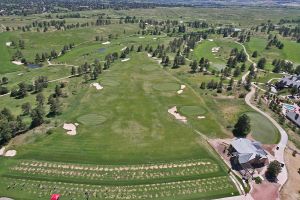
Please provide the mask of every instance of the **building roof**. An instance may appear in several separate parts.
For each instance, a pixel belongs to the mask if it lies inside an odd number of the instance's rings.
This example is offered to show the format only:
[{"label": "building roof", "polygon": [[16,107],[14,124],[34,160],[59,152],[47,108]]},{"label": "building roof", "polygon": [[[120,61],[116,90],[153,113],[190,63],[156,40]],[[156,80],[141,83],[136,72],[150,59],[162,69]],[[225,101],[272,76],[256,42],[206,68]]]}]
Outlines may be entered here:
[{"label": "building roof", "polygon": [[300,117],[298,113],[292,112],[287,112],[286,115],[286,117],[298,126],[300,126]]},{"label": "building roof", "polygon": [[287,76],[283,77],[280,81],[280,83],[284,84],[287,87],[292,87],[296,86],[298,89],[300,86],[300,76],[293,75],[291,76]]},{"label": "building roof", "polygon": [[238,157],[239,163],[241,164],[246,163],[251,160],[257,157],[262,158],[267,158],[266,156],[267,154],[263,148],[262,149],[261,143],[247,139],[243,138],[239,138],[237,139],[236,139],[231,143],[232,147],[236,150]]}]

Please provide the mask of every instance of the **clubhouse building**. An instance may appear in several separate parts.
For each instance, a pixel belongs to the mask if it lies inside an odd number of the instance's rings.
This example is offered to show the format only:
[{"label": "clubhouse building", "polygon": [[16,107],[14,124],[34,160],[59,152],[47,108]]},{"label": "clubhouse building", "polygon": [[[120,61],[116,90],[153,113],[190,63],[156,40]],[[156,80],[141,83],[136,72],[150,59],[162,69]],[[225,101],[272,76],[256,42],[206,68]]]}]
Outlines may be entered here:
[{"label": "clubhouse building", "polygon": [[238,138],[234,140],[233,140],[229,147],[229,152],[232,156],[233,164],[238,165],[245,169],[252,168],[260,167],[265,165],[268,159],[267,157],[267,153],[262,147],[261,143],[256,141],[252,141],[248,139],[244,138]]}]

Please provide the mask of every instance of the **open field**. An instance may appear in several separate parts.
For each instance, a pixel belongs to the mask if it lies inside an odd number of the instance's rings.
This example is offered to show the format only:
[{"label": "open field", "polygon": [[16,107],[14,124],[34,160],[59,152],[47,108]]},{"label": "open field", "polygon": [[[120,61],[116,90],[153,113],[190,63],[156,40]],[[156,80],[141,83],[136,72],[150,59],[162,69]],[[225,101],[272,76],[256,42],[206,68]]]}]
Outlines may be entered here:
[{"label": "open field", "polygon": [[[225,196],[237,193],[226,173],[224,166],[210,151],[205,143],[191,128],[179,122],[167,113],[167,109],[174,105],[185,106],[197,106],[202,100],[186,88],[182,96],[178,96],[176,92],[180,87],[180,82],[164,72],[161,68],[144,53],[130,55],[131,60],[125,63],[117,62],[110,71],[105,72],[99,79],[99,83],[104,85],[104,90],[98,91],[87,84],[80,86],[81,78],[70,78],[67,88],[69,92],[68,102],[64,102],[66,110],[55,120],[72,123],[79,122],[78,135],[70,138],[61,127],[55,129],[53,134],[41,138],[32,143],[15,147],[18,153],[16,158],[12,160],[2,159],[0,163],[8,167],[1,169],[1,176],[8,178],[0,184],[0,192],[7,196],[18,197],[25,196],[29,198],[44,199],[49,193],[49,189],[53,192],[60,192],[76,199],[85,195],[83,191],[87,191],[92,199],[104,194],[103,198],[108,199],[114,198],[123,199],[129,195],[143,198],[168,199],[174,199],[174,194],[180,200],[182,195],[191,198],[208,198]],[[190,116],[188,108],[188,118],[197,130],[219,137],[223,134],[220,128],[209,113],[205,113],[206,118],[204,123],[197,124],[195,113],[204,114],[203,110],[198,110]],[[186,191],[181,189],[186,184],[199,188],[195,190],[190,187]],[[155,190],[146,189],[154,184]],[[120,196],[114,196],[118,193],[111,191],[121,191]],[[214,186],[210,187],[207,181],[211,181]],[[35,164],[31,164],[33,159],[38,160]],[[57,188],[51,189],[54,183]],[[23,99],[29,101],[30,96]],[[23,185],[24,181],[31,184]],[[41,187],[37,192],[35,187]],[[154,192],[160,196],[153,196]],[[114,186],[117,180],[118,186]],[[149,67],[154,69],[149,71]],[[99,186],[104,184],[108,186]]]},{"label": "open field", "polygon": [[[171,53],[171,41],[188,36],[189,31],[201,31],[208,30],[187,27],[187,31],[183,33],[178,31],[178,25],[196,20],[207,21],[210,27],[229,26],[249,29],[253,26],[265,22],[270,18],[277,22],[283,15],[289,18],[299,13],[297,9],[227,8],[180,8],[137,9],[123,10],[102,10],[80,11],[82,18],[66,18],[66,24],[93,23],[102,15],[112,19],[113,24],[73,28],[69,30],[55,30],[53,26],[46,32],[16,30],[0,33],[0,78],[7,77],[9,82],[1,84],[10,90],[17,89],[20,82],[31,84],[40,76],[48,76],[48,86],[41,92],[45,97],[45,122],[38,127],[16,137],[6,144],[8,149],[17,150],[17,156],[9,158],[0,156],[0,196],[7,196],[15,199],[40,200],[48,199],[51,193],[62,193],[62,200],[101,199],[131,200],[146,199],[168,200],[199,199],[211,199],[234,196],[240,193],[227,167],[208,144],[205,139],[232,138],[232,128],[241,114],[246,113],[251,119],[252,133],[251,137],[265,144],[276,144],[280,138],[278,131],[271,122],[251,109],[239,95],[248,93],[243,86],[234,86],[230,91],[226,89],[231,77],[223,77],[221,70],[225,67],[232,48],[242,49],[242,45],[236,43],[237,38],[223,38],[221,34],[209,34],[208,39],[199,42],[187,58],[183,57],[185,64],[173,67],[176,50],[180,56],[187,42],[175,47],[175,51]],[[272,70],[271,61],[275,58],[287,59],[299,64],[299,44],[286,38],[282,39],[286,47],[282,50],[277,49],[265,50],[266,40],[263,36],[253,35],[245,45],[249,54],[258,49],[259,57],[266,57],[268,61],[267,69]],[[29,102],[33,108],[37,106],[37,93],[29,92],[23,98],[0,96],[0,110],[7,107],[15,116],[20,115],[27,126],[31,123],[31,115],[22,115],[22,104]],[[23,65],[15,65],[10,62],[12,57],[19,49],[29,63],[34,63],[36,55],[54,50],[59,54],[63,47],[72,43],[76,46],[64,54],[50,60],[42,62],[41,67],[33,69]],[[36,14],[28,16],[0,16],[0,25],[15,27],[31,24],[35,21],[50,21],[45,14]],[[58,96],[62,112],[57,115],[51,115],[49,111],[48,97],[56,92],[56,86],[63,82],[62,95]],[[199,72],[191,73],[190,60],[199,61],[202,56],[211,62],[210,68],[220,72],[215,74]],[[134,16],[138,19],[151,19],[144,30],[140,27],[144,24],[137,22],[133,23],[119,24],[120,17]],[[282,75],[265,72],[259,74],[255,81],[264,83],[273,78],[278,78]],[[221,93],[213,89],[200,89],[200,84],[210,82],[221,83]],[[100,71],[97,78],[92,78],[96,69],[95,60],[99,60],[103,70],[104,64],[110,63],[110,68]],[[85,63],[91,64],[91,69],[83,73],[76,71],[70,78],[72,67],[78,68]],[[76,129],[77,135],[69,135],[63,127],[65,123],[72,124]],[[179,20],[175,26],[150,22],[155,19],[160,20]],[[6,42],[15,41],[17,45],[19,40],[25,41],[25,48],[7,46]],[[167,55],[170,61],[167,66],[161,65],[161,58]],[[124,56],[129,60],[120,57],[126,47],[130,48],[135,47]],[[153,30],[158,29],[159,33],[140,33],[149,29]],[[218,53],[212,53],[212,47],[221,47]],[[186,121],[176,120],[177,115],[185,117]],[[176,108],[174,115],[167,111],[171,108]],[[152,58],[150,54],[162,50]],[[169,32],[165,31],[167,26],[171,26]],[[96,89],[95,84],[99,85],[102,89]],[[96,41],[96,35],[103,39]],[[151,46],[151,50],[145,49],[147,45]],[[114,60],[112,53],[118,54]],[[137,52],[139,45],[143,47]],[[234,79],[241,78],[242,74]]]}]

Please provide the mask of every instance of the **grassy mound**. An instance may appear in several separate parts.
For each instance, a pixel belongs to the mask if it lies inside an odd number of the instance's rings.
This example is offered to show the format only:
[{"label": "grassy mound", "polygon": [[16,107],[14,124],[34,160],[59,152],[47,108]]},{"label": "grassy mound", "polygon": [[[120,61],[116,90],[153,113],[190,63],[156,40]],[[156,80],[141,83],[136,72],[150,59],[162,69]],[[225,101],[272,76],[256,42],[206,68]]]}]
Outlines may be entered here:
[{"label": "grassy mound", "polygon": [[246,114],[250,117],[251,123],[251,129],[252,135],[254,139],[259,141],[265,144],[274,144],[278,142],[280,138],[278,131],[274,125],[265,117],[262,115],[258,113],[252,112],[247,112]]},{"label": "grassy mound", "polygon": [[180,113],[184,114],[182,115],[195,116],[202,115],[206,113],[206,110],[203,108],[199,106],[183,106],[179,108]]},{"label": "grassy mound", "polygon": [[179,84],[175,83],[174,83],[168,82],[170,83],[164,83],[156,84],[152,87],[154,87],[154,89],[161,91],[173,91],[175,92],[180,89],[180,88]]},{"label": "grassy mound", "polygon": [[86,114],[88,115],[84,115],[78,118],[77,117],[77,121],[85,125],[98,125],[104,123],[106,121],[106,117],[96,114]]}]

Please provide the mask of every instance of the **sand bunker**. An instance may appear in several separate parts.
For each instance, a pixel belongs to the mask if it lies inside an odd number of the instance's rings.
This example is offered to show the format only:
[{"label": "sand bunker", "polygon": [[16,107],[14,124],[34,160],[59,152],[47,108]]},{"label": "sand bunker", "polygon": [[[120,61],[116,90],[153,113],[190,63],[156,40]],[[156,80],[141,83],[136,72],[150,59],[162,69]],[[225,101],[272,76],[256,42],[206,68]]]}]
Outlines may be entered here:
[{"label": "sand bunker", "polygon": [[141,36],[138,38],[142,39],[146,38]]},{"label": "sand bunker", "polygon": [[130,58],[124,58],[126,59],[122,59],[121,62],[125,62],[130,60]]},{"label": "sand bunker", "polygon": [[153,38],[153,40],[157,40],[157,38]]},{"label": "sand bunker", "polygon": [[179,114],[177,110],[177,107],[175,106],[171,108],[168,110],[168,113],[172,114],[176,119],[184,123],[188,122],[187,121],[187,118],[186,117]]},{"label": "sand bunker", "polygon": [[120,50],[122,51],[126,50],[126,48],[128,47],[125,47]]},{"label": "sand bunker", "polygon": [[189,50],[192,52],[195,50],[191,49]]},{"label": "sand bunker", "polygon": [[180,90],[177,91],[177,94],[182,94],[184,89],[187,87],[185,85],[181,85]]},{"label": "sand bunker", "polygon": [[211,51],[213,53],[218,53],[220,49],[220,47],[213,47]]},{"label": "sand bunker", "polygon": [[12,42],[6,42],[6,46],[9,47],[11,46]]},{"label": "sand bunker", "polygon": [[[104,88],[98,83],[93,83],[90,85],[94,87],[98,90],[102,90]],[[76,125],[76,124],[75,123],[75,125]]]},{"label": "sand bunker", "polygon": [[199,116],[196,118],[201,119],[205,119],[205,116]]},{"label": "sand bunker", "polygon": [[76,125],[74,124],[69,124],[65,123],[63,126],[63,129],[67,130],[67,134],[70,135],[76,135],[77,134],[76,129]]},{"label": "sand bunker", "polygon": [[102,43],[103,45],[107,45],[111,43],[112,42],[107,41],[107,42]]},{"label": "sand bunker", "polygon": [[17,152],[15,151],[17,150],[10,150],[6,151],[7,152],[3,155],[6,157],[11,157],[15,156]]},{"label": "sand bunker", "polygon": [[0,150],[0,156],[3,156],[5,151],[5,147],[2,147]]},{"label": "sand bunker", "polygon": [[0,200],[15,200],[7,197],[0,197]]},{"label": "sand bunker", "polygon": [[147,55],[148,57],[152,57],[152,54],[148,53]]},{"label": "sand bunker", "polygon": [[12,61],[13,64],[19,65],[23,65],[24,64],[20,61]]},{"label": "sand bunker", "polygon": [[211,39],[209,39],[207,40],[213,42],[215,40]]}]

